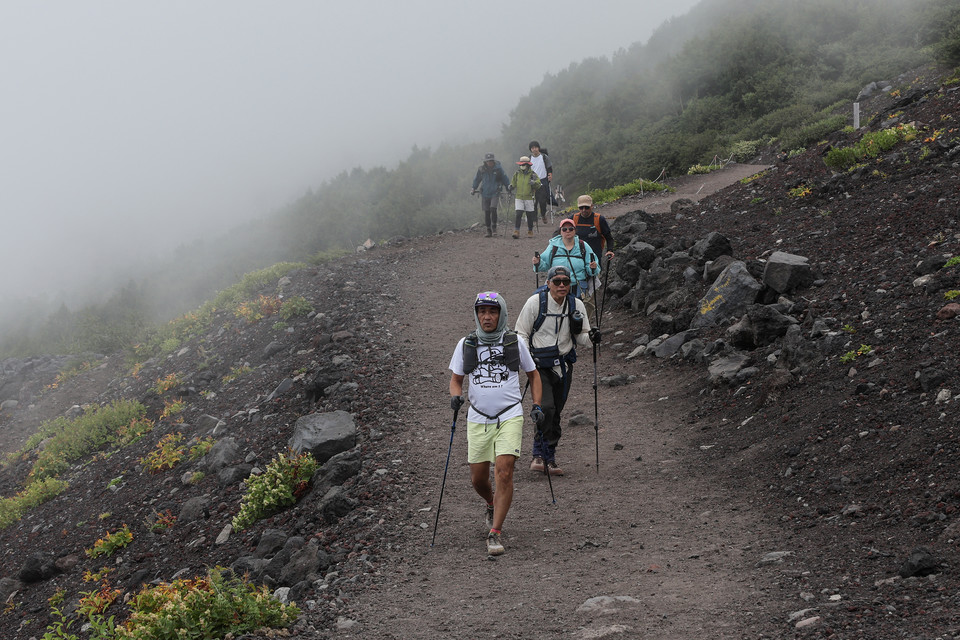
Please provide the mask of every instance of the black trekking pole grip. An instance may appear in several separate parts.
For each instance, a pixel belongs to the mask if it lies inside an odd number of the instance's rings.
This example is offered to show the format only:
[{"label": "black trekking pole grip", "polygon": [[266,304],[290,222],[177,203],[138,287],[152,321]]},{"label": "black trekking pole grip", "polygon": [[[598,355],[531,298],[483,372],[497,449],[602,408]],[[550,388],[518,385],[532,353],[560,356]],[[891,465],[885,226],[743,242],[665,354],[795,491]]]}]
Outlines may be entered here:
[{"label": "black trekking pole grip", "polygon": [[[535,279],[536,285],[536,289],[539,289],[539,274],[538,265],[534,265]],[[534,256],[539,259],[541,254],[537,251],[534,251]]]},{"label": "black trekking pole grip", "polygon": [[440,512],[450,458],[451,456],[452,446],[459,409],[455,410],[450,435],[450,439],[441,488],[438,504],[433,534],[430,547],[433,547],[435,542],[439,520]]}]

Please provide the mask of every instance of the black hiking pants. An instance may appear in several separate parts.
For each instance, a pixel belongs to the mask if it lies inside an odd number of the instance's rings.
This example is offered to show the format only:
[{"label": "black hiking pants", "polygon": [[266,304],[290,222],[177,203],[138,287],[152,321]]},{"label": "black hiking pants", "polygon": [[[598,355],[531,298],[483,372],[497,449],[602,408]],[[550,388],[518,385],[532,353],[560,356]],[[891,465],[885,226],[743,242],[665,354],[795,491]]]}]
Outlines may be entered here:
[{"label": "black hiking pants", "polygon": [[541,185],[535,194],[534,201],[534,214],[536,215],[538,211],[542,219],[546,217],[547,208],[549,200],[549,194],[550,190],[549,183],[545,178],[541,181]]},{"label": "black hiking pants", "polygon": [[554,461],[556,449],[561,436],[561,414],[566,401],[569,389],[569,382],[572,378],[573,364],[567,364],[566,377],[561,377],[555,374],[552,369],[537,369],[541,379],[542,391],[542,402],[541,406],[544,413],[544,421],[542,427],[542,443],[538,440],[535,433],[533,456],[542,457],[545,462]]},{"label": "black hiking pants", "polygon": [[484,220],[486,228],[491,231],[495,231],[497,226],[498,218],[497,213],[499,201],[499,197],[490,198],[482,197],[482,206],[484,214]]}]

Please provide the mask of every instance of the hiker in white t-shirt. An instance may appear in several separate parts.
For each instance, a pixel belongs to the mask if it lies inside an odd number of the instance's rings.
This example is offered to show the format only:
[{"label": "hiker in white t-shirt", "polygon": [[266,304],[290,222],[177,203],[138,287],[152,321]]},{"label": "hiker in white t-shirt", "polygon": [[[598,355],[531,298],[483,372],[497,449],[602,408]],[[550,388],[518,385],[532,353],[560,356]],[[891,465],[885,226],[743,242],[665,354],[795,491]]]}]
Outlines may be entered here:
[{"label": "hiker in white t-shirt", "polygon": [[[468,378],[470,407],[467,415],[468,427],[468,460],[473,488],[486,502],[487,553],[491,555],[500,555],[505,551],[501,539],[502,526],[512,502],[514,466],[522,448],[523,412],[519,375],[520,368],[526,372],[533,402],[531,418],[538,426],[543,420],[540,377],[527,345],[515,332],[508,330],[508,317],[505,299],[495,291],[479,293],[474,304],[475,331],[459,341],[449,364],[452,373],[449,385],[452,409],[456,413],[463,404],[463,382]],[[495,489],[490,484],[490,463],[494,463]]]},{"label": "hiker in white t-shirt", "polygon": [[541,222],[547,223],[546,213],[550,195],[550,185],[553,175],[553,169],[552,164],[547,154],[541,151],[540,143],[535,140],[529,143],[530,159],[532,170],[536,173],[539,178],[541,183],[535,195],[535,204],[534,212],[540,211]]}]

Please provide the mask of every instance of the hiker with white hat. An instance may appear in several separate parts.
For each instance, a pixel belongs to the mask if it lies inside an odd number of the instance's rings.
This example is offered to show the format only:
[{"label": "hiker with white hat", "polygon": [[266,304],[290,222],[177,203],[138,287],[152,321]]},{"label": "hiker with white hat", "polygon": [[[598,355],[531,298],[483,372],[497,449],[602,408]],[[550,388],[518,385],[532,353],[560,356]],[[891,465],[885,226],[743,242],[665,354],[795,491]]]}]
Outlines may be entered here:
[{"label": "hiker with white hat", "polygon": [[524,213],[527,215],[528,237],[534,237],[534,224],[536,219],[535,206],[535,196],[541,185],[540,179],[532,169],[532,164],[529,156],[522,156],[517,163],[518,168],[511,180],[511,187],[515,194],[516,217],[513,238],[517,239],[520,235],[520,229]]}]

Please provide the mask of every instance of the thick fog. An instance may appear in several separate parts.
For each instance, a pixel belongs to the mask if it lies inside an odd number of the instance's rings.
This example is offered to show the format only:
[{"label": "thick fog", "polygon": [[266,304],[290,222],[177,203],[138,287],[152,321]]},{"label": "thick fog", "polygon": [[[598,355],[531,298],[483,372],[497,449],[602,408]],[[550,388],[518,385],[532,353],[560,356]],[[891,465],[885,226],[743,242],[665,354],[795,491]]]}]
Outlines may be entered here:
[{"label": "thick fog", "polygon": [[202,235],[213,236],[237,222],[268,213],[339,172],[355,167],[392,166],[415,146],[432,147],[444,141],[480,140],[497,135],[516,101],[545,77],[587,57],[605,56],[646,38],[667,18],[687,12],[697,0],[608,0],[526,3],[498,0],[477,3],[419,0],[404,2],[285,0],[281,2],[234,0],[139,2],[108,0],[89,2],[7,0],[0,5],[0,78],[0,211],[2,226],[0,261],[0,302],[15,294],[57,299],[92,282],[111,283],[163,252]]}]

